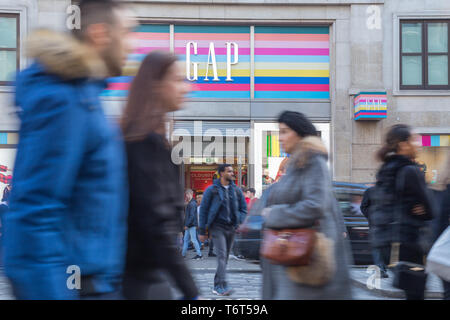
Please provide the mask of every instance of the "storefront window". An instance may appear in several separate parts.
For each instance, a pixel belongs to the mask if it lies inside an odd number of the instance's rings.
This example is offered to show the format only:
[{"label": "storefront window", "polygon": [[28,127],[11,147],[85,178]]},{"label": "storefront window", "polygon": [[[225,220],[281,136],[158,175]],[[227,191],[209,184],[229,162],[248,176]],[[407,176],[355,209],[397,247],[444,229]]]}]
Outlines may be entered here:
[{"label": "storefront window", "polygon": [[2,192],[3,187],[11,183],[15,157],[16,155],[16,148],[18,140],[18,134],[14,132],[0,132],[0,192]]},{"label": "storefront window", "polygon": [[422,170],[424,171],[427,183],[432,184],[436,182],[443,169],[447,155],[450,151],[450,135],[422,135],[421,139],[422,147],[419,153],[417,160]]},{"label": "storefront window", "polygon": [[15,73],[19,68],[19,20],[19,14],[0,14],[0,85],[10,85]]}]

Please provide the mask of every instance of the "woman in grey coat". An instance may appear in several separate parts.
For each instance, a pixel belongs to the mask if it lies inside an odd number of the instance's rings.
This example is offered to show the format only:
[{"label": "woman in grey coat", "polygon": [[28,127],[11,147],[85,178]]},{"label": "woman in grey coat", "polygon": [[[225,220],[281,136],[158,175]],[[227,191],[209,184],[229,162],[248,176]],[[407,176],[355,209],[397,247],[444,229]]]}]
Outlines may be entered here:
[{"label": "woman in grey coat", "polygon": [[296,281],[288,273],[292,268],[274,264],[262,257],[263,279],[263,291],[262,298],[266,300],[345,299],[351,299],[351,291],[348,267],[350,261],[347,241],[344,241],[345,231],[342,217],[333,194],[332,185],[327,164],[327,151],[320,138],[316,136],[316,130],[310,121],[301,113],[286,111],[280,115],[278,120],[280,128],[280,143],[284,151],[290,155],[286,173],[271,189],[266,208],[262,211],[265,218],[264,227],[270,229],[284,229],[307,228],[313,227],[327,238],[331,252],[329,261],[333,265],[333,269],[327,282],[319,285]]}]

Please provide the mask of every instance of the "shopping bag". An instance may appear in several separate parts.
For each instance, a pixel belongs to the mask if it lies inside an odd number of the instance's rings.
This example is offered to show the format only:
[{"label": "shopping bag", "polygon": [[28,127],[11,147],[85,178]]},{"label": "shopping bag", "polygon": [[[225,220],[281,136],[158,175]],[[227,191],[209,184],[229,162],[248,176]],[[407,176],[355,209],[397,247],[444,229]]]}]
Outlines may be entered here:
[{"label": "shopping bag", "polygon": [[432,273],[447,281],[450,281],[450,225],[441,235],[432,247],[429,254],[427,258],[426,270],[428,273]]}]

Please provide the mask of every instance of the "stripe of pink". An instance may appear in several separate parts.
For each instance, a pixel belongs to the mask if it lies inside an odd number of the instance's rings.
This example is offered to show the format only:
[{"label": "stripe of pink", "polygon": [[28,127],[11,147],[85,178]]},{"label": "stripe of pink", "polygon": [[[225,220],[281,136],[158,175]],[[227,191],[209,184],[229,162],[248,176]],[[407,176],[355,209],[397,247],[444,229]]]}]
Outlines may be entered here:
[{"label": "stripe of pink", "polygon": [[109,83],[107,89],[108,90],[128,90],[130,86],[130,83]]},{"label": "stripe of pink", "polygon": [[385,98],[386,100],[386,94],[382,94],[378,95],[360,95],[355,98],[357,99],[373,98]]},{"label": "stripe of pink", "polygon": [[329,49],[281,49],[273,48],[275,49],[269,48],[255,48],[255,54],[258,55],[329,55]]},{"label": "stripe of pink", "polygon": [[138,43],[138,47],[170,47],[170,41],[169,39],[163,40],[149,40],[139,39]]},{"label": "stripe of pink", "polygon": [[192,90],[197,91],[249,91],[250,89],[250,84],[244,84],[222,83],[204,83],[200,84],[196,83],[192,85]]},{"label": "stripe of pink", "polygon": [[327,41],[255,41],[255,47],[258,48],[312,48],[329,48],[329,42]]},{"label": "stripe of pink", "polygon": [[132,34],[135,39],[154,40],[170,40],[170,34],[168,33],[152,33],[140,32],[136,32]]},{"label": "stripe of pink", "polygon": [[359,111],[358,116],[365,115],[378,115],[382,116],[387,114],[387,112],[382,113],[368,112],[360,112]]},{"label": "stripe of pink", "polygon": [[431,146],[431,136],[427,135],[422,135],[422,146]]},{"label": "stripe of pink", "polygon": [[[221,48],[215,47],[215,54],[218,55],[226,55],[227,53],[227,49],[225,48]],[[198,48],[197,53],[197,54],[202,55],[208,55],[209,53],[209,47],[207,48]],[[250,55],[250,48],[240,48],[239,51],[239,55]],[[179,47],[175,48],[175,53],[178,54],[185,54],[186,52],[186,48],[184,47]],[[193,54],[193,50],[191,47],[191,54]]]},{"label": "stripe of pink", "polygon": [[142,54],[146,54],[148,53],[157,50],[168,51],[171,49],[168,47],[141,47],[134,51],[136,52],[133,53]]},{"label": "stripe of pink", "polygon": [[327,34],[260,34],[256,33],[255,36],[255,41],[329,41],[329,35]]},{"label": "stripe of pink", "polygon": [[178,40],[187,40],[191,41],[202,40],[208,40],[212,41],[221,40],[231,41],[231,40],[235,41],[242,40],[250,41],[250,33],[246,34],[238,33],[239,34],[231,33],[175,33],[174,37],[175,37],[176,42]]},{"label": "stripe of pink", "polygon": [[[358,103],[363,102],[367,102],[367,100],[365,99],[358,99],[357,101]],[[383,103],[387,103],[387,99],[381,99],[382,104]],[[372,102],[371,100],[370,102]]]},{"label": "stripe of pink", "polygon": [[[219,41],[213,40],[201,40],[199,41],[195,40],[192,42],[196,42],[199,48],[204,47],[209,48],[210,43],[213,41],[216,47],[220,45],[221,46],[225,47],[225,43],[228,42],[234,42],[238,44],[239,48],[239,49],[244,48],[250,48],[250,41],[235,41],[231,39],[227,41],[224,41],[220,40],[220,43],[216,43]],[[176,41],[175,42],[175,47],[186,47],[186,44],[192,40],[178,40]]]},{"label": "stripe of pink", "polygon": [[329,91],[329,85],[327,84],[255,84],[255,90],[258,91]]}]

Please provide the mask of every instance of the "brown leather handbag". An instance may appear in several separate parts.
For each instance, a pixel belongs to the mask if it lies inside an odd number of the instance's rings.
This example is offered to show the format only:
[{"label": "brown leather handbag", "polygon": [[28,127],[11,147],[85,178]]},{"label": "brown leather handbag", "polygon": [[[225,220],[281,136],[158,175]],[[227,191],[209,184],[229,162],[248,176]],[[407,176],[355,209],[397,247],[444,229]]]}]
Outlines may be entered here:
[{"label": "brown leather handbag", "polygon": [[296,266],[309,265],[316,241],[316,230],[312,229],[286,229],[278,230],[266,229],[264,232],[263,242],[261,247],[260,254],[272,263],[275,264],[287,266]]}]

